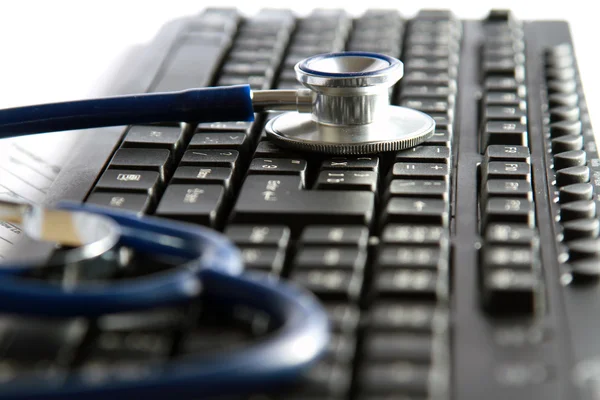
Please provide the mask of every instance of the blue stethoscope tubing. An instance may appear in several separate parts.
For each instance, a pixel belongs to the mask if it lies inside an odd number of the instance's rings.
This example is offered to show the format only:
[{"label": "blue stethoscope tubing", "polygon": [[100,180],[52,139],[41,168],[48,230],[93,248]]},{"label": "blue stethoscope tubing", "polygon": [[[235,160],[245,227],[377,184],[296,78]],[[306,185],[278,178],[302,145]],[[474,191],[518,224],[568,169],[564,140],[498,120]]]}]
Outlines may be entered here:
[{"label": "blue stethoscope tubing", "polygon": [[34,379],[4,383],[0,386],[0,399],[130,399],[187,398],[200,399],[211,396],[246,393],[279,385],[297,378],[323,354],[329,339],[329,326],[327,314],[317,300],[304,290],[261,274],[242,274],[243,267],[239,252],[227,239],[205,228],[148,217],[141,219],[129,213],[88,205],[65,203],[58,205],[61,209],[99,213],[115,220],[121,227],[121,245],[130,246],[139,251],[185,257],[191,260],[171,271],[133,280],[94,286],[88,285],[64,291],[61,287],[18,278],[25,268],[19,265],[6,265],[0,272],[0,311],[4,312],[53,317],[97,316],[108,313],[138,310],[188,303],[201,295],[213,299],[218,303],[242,304],[259,309],[281,323],[281,327],[253,345],[206,359],[185,358],[156,366],[149,365],[140,377],[129,380],[121,378],[117,373],[97,383],[88,380],[84,373],[76,370],[61,384],[57,385],[55,380]]},{"label": "blue stethoscope tubing", "polygon": [[236,85],[234,86],[199,88],[173,92],[157,93],[149,93],[53,103],[4,109],[0,110],[0,138],[19,136],[38,133],[126,125],[147,124],[169,121],[202,122],[254,121],[254,111],[252,103],[252,93],[249,85]]}]

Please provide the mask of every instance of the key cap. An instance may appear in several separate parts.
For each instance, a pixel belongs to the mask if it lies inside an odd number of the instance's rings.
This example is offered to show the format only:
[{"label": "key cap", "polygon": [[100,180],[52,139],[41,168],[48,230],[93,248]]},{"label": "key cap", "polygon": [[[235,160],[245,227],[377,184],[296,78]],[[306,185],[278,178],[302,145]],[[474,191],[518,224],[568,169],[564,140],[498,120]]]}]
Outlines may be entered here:
[{"label": "key cap", "polygon": [[569,260],[573,261],[582,259],[595,258],[600,258],[600,238],[587,238],[585,239],[579,239],[571,241],[568,245],[569,251]]},{"label": "key cap", "polygon": [[433,198],[447,201],[449,196],[449,189],[448,182],[436,180],[421,180],[395,179],[391,181],[388,192],[389,196],[424,198]]},{"label": "key cap", "polygon": [[450,106],[447,101],[435,100],[423,98],[410,98],[404,97],[400,102],[400,106],[408,107],[427,113],[433,112],[444,113],[449,112]]},{"label": "key cap", "polygon": [[410,163],[400,162],[394,164],[393,167],[392,174],[394,178],[413,179],[428,179],[443,180],[447,181],[449,178],[449,168],[448,164],[442,163]]},{"label": "key cap", "polygon": [[288,174],[297,175],[304,181],[305,172],[307,168],[307,164],[305,160],[297,159],[271,158],[256,158],[251,161],[248,172],[250,174],[265,174],[284,175]]},{"label": "key cap", "polygon": [[579,103],[579,97],[577,93],[570,93],[566,94],[562,93],[555,93],[548,96],[548,102],[550,107],[565,106],[576,107]]},{"label": "key cap", "polygon": [[121,360],[150,362],[154,361],[165,360],[169,353],[172,345],[172,338],[169,332],[113,332],[109,331],[100,333],[90,348],[86,358],[86,363],[98,362],[101,363],[109,363]]},{"label": "key cap", "polygon": [[177,168],[171,181],[172,183],[198,184],[213,183],[222,185],[226,189],[230,188],[232,177],[232,169],[225,167],[212,167],[182,166]]},{"label": "key cap", "polygon": [[523,98],[519,96],[514,92],[490,92],[484,94],[483,103],[487,105],[502,106],[522,107],[524,100]]},{"label": "key cap", "polygon": [[292,272],[291,277],[293,281],[314,293],[320,298],[325,300],[330,299],[338,300],[353,301],[358,298],[362,281],[362,276],[355,271],[350,270],[318,269],[301,269],[299,268]]},{"label": "key cap", "polygon": [[223,131],[225,132],[205,133],[203,132],[194,134],[187,148],[191,150],[200,149],[234,149],[239,152],[243,152],[247,151],[249,144],[249,137],[242,132],[237,132],[235,131],[229,132]]},{"label": "key cap", "polygon": [[132,126],[127,133],[123,142],[123,147],[148,148],[160,148],[169,150],[173,154],[177,153],[180,149],[181,143],[183,139],[183,133],[181,128],[177,127],[153,126]]},{"label": "key cap", "polygon": [[484,141],[484,146],[495,145],[505,145],[528,146],[528,134],[526,125],[517,121],[488,121],[485,126],[483,131]]},{"label": "key cap", "polygon": [[229,225],[225,231],[225,235],[235,243],[240,245],[267,246],[286,247],[288,243],[290,235],[290,231],[288,227],[281,225]]},{"label": "key cap", "polygon": [[423,333],[388,333],[372,332],[367,337],[364,344],[364,355],[368,360],[379,361],[391,361],[400,360],[428,364],[431,362],[433,338],[429,334]]},{"label": "key cap", "polygon": [[386,207],[384,213],[383,221],[409,223],[415,223],[434,224],[446,227],[448,223],[449,214],[448,209],[448,203],[442,200],[434,199],[419,199],[391,198]]},{"label": "key cap", "polygon": [[257,271],[262,271],[268,273],[272,273],[279,274],[282,269],[285,258],[285,248],[277,247],[252,247],[241,245],[240,248],[242,259],[246,270]]},{"label": "key cap", "polygon": [[537,240],[537,235],[536,230],[524,225],[504,223],[493,223],[488,225],[485,234],[486,242],[490,244],[507,244],[509,245],[514,244],[516,245],[521,244],[525,245],[530,244],[535,240]]},{"label": "key cap", "polygon": [[382,237],[384,243],[413,244],[437,244],[448,239],[444,228],[435,226],[424,225],[394,224],[390,224],[385,227]]},{"label": "key cap", "polygon": [[525,110],[520,109],[516,107],[496,106],[488,106],[484,108],[482,119],[484,121],[489,121],[493,120],[500,121],[513,121],[521,123],[525,123],[527,114]]},{"label": "key cap", "polygon": [[377,264],[382,268],[387,268],[394,269],[399,267],[403,268],[426,269],[430,269],[434,270],[440,267],[440,265],[446,258],[446,252],[441,249],[439,245],[431,245],[419,247],[397,246],[387,245],[380,249],[377,260]]},{"label": "key cap", "polygon": [[580,118],[580,107],[575,107],[562,106],[558,107],[550,108],[550,122],[567,121],[578,121]]},{"label": "key cap", "polygon": [[537,273],[531,270],[516,270],[507,268],[505,269],[483,269],[482,274],[482,297],[484,306],[491,313],[498,315],[532,315],[540,305],[543,288],[543,284]]},{"label": "key cap", "polygon": [[584,200],[593,200],[593,186],[588,183],[580,183],[578,184],[574,184],[561,187],[559,191],[559,198],[561,203],[567,203],[575,201]]},{"label": "key cap", "polygon": [[152,171],[118,170],[112,170],[110,169],[105,171],[98,183],[96,185],[96,191],[103,190],[118,192],[132,192],[143,193],[154,196],[159,184],[160,176],[158,172]]},{"label": "key cap", "polygon": [[303,231],[300,239],[301,243],[308,245],[319,245],[336,246],[343,245],[365,247],[367,244],[369,233],[368,229],[364,226],[307,226]]},{"label": "key cap", "polygon": [[376,303],[372,308],[369,314],[369,326],[374,330],[378,331],[407,332],[419,332],[428,333],[432,332],[434,325],[439,326],[443,323],[448,323],[441,321],[442,314],[435,309],[435,304],[428,302],[386,302],[382,303]]},{"label": "key cap", "polygon": [[532,269],[538,261],[538,242],[536,239],[531,246],[521,246],[491,245],[486,243],[485,247],[481,251],[481,262],[482,268],[491,269],[499,269],[508,268],[516,270],[522,270],[526,271]]},{"label": "key cap", "polygon": [[319,173],[315,188],[319,190],[359,190],[376,192],[377,182],[378,177],[375,171],[367,171],[355,170],[351,171],[331,170],[324,170]]},{"label": "key cap", "polygon": [[438,284],[438,272],[431,270],[425,270],[397,269],[395,270],[382,270],[375,278],[375,288],[377,293],[382,296],[388,298],[413,298],[417,299],[422,298],[426,299],[437,300],[441,293],[438,293],[441,289]]},{"label": "key cap", "polygon": [[296,229],[308,224],[353,224],[368,225],[372,217],[374,202],[374,196],[373,192],[357,191],[306,191],[286,189],[286,183],[285,176],[270,176],[250,175],[246,179],[233,212],[233,218],[234,222],[253,223],[283,223]]},{"label": "key cap", "polygon": [[581,150],[575,150],[566,152],[559,153],[554,155],[554,169],[559,170],[565,168],[573,167],[578,166],[582,166],[586,165],[587,160],[585,151]]},{"label": "key cap", "polygon": [[530,153],[528,148],[524,146],[510,145],[491,145],[487,147],[485,154],[485,161],[489,162],[494,161],[501,161],[505,162],[510,161],[524,162],[530,164]]},{"label": "key cap", "polygon": [[566,135],[553,139],[552,140],[552,153],[556,154],[568,151],[581,150],[583,147],[583,135]]},{"label": "key cap", "polygon": [[342,157],[338,157],[324,161],[321,166],[321,170],[341,169],[364,170],[376,171],[378,167],[379,163],[379,159],[377,157],[369,156],[362,156],[360,157],[350,158]]},{"label": "key cap", "polygon": [[484,90],[487,92],[504,92],[511,91],[516,93],[520,95],[525,91],[524,86],[514,78],[508,77],[500,77],[493,76],[491,77],[487,77],[484,82]]},{"label": "key cap", "polygon": [[350,270],[363,268],[366,260],[366,253],[365,249],[345,247],[320,247],[304,246],[298,252],[294,261],[294,269],[297,271],[308,268],[313,269],[321,268],[324,269],[335,269]]},{"label": "key cap", "polygon": [[[430,366],[421,364],[407,362],[400,360],[396,362],[378,363],[367,364],[362,367],[358,376],[362,393],[369,393],[385,395],[382,399],[373,398],[369,395],[359,399],[363,400],[382,400],[402,393],[402,396],[406,396],[408,400],[419,400],[428,398],[428,393],[430,370]],[[399,399],[404,400],[401,396]]]},{"label": "key cap", "polygon": [[503,197],[520,198],[529,201],[533,201],[533,193],[531,185],[531,182],[524,180],[514,180],[492,179],[488,179],[483,186],[481,196],[484,205],[490,197]]},{"label": "key cap", "polygon": [[423,143],[422,142],[421,146],[442,146],[449,147],[452,139],[452,135],[449,130],[443,129],[437,129],[437,127],[433,135]]},{"label": "key cap", "polygon": [[160,202],[156,211],[156,215],[163,217],[201,224],[213,227],[217,226],[221,218],[221,210],[223,206],[223,201],[224,189],[219,185],[195,185],[173,184],[168,186]]},{"label": "key cap", "polygon": [[170,152],[166,149],[149,149],[127,148],[121,148],[115,152],[115,154],[108,167],[112,169],[143,170],[155,171],[159,173],[162,181],[164,181],[169,168]]},{"label": "key cap", "polygon": [[484,208],[483,213],[484,227],[493,222],[506,223],[515,223],[524,224],[532,228],[535,226],[534,208],[533,203],[522,199],[504,198],[490,198]]},{"label": "key cap", "polygon": [[550,134],[553,139],[564,136],[569,135],[580,135],[582,132],[582,125],[581,121],[557,121],[559,122],[554,122],[550,124]]},{"label": "key cap", "polygon": [[89,197],[86,202],[92,204],[103,206],[118,208],[135,212],[138,214],[144,214],[149,208],[151,203],[150,196],[146,194],[128,193],[106,192],[94,192]]},{"label": "key cap", "polygon": [[492,161],[494,162],[484,163],[481,165],[482,171],[482,177],[484,181],[491,179],[518,180],[529,181],[531,180],[530,165],[524,162],[514,162]]},{"label": "key cap", "polygon": [[575,80],[557,80],[553,79],[546,82],[549,93],[575,93],[577,89],[577,84]]},{"label": "key cap", "polygon": [[401,162],[412,162],[435,163],[448,163],[450,158],[450,149],[445,146],[418,146],[410,149],[401,151],[396,153],[395,160]]},{"label": "key cap", "polygon": [[585,219],[578,219],[569,221],[562,224],[563,230],[564,241],[568,241],[583,238],[597,238],[600,234],[600,220],[595,218],[589,218]]},{"label": "key cap", "polygon": [[596,216],[596,204],[594,201],[584,200],[580,200],[561,205],[560,209],[560,213],[561,221],[569,221],[579,219],[592,218]]},{"label": "key cap", "polygon": [[185,166],[200,166],[221,167],[234,168],[239,155],[239,152],[235,150],[227,150],[223,149],[217,150],[211,149],[191,150],[185,152],[182,158],[180,165]]},{"label": "key cap", "polygon": [[197,128],[196,132],[201,133],[209,133],[214,132],[227,135],[233,133],[242,133],[248,135],[252,133],[256,120],[251,122],[241,121],[218,122],[200,123]]},{"label": "key cap", "polygon": [[589,167],[585,166],[576,166],[572,167],[561,169],[556,172],[556,185],[560,187],[572,184],[581,183],[586,183],[590,181],[590,171]]}]

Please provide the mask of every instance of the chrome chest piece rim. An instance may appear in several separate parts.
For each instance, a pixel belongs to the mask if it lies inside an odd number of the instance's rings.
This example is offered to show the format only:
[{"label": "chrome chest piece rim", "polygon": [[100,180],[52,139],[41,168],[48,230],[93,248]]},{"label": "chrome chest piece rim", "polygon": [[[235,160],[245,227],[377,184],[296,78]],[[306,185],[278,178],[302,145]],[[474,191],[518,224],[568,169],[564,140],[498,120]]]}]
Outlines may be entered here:
[{"label": "chrome chest piece rim", "polygon": [[392,106],[389,101],[390,89],[403,75],[403,65],[399,60],[381,54],[358,52],[345,52],[320,55],[309,58],[297,64],[295,68],[297,80],[312,91],[312,104],[310,114],[291,112],[279,115],[267,122],[266,133],[276,143],[284,147],[308,151],[340,155],[353,155],[402,150],[420,144],[433,135],[436,124],[431,117],[419,111],[404,107]]}]

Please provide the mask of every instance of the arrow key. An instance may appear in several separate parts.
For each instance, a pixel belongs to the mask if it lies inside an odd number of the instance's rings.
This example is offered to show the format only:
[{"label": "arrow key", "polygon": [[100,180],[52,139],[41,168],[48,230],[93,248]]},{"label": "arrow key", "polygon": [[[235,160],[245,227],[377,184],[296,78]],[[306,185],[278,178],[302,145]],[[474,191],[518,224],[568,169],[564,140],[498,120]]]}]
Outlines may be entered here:
[{"label": "arrow key", "polygon": [[205,132],[201,133],[197,133],[193,136],[187,149],[234,149],[243,152],[247,150],[249,143],[248,136],[243,133],[245,132],[210,132],[208,133]]}]

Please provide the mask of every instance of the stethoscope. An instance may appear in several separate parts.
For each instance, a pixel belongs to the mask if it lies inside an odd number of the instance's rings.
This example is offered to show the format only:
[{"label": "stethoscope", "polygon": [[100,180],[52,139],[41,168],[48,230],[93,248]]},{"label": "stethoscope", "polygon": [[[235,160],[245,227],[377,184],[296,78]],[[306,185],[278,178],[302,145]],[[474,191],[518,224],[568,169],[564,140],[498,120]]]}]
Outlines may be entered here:
[{"label": "stethoscope", "polygon": [[[189,303],[200,297],[212,299],[220,304],[244,304],[266,313],[280,328],[252,346],[208,360],[186,358],[152,368],[142,376],[129,380],[116,377],[98,382],[87,381],[85,374],[75,371],[60,386],[53,381],[36,380],[35,384],[3,383],[0,387],[0,399],[48,398],[55,399],[80,398],[93,399],[158,398],[199,399],[210,396],[247,393],[296,379],[322,355],[329,341],[328,317],[318,301],[307,291],[266,275],[244,273],[240,252],[225,237],[209,229],[150,217],[139,218],[126,212],[89,205],[63,203],[52,209],[12,202],[0,202],[0,220],[18,223],[32,239],[57,243],[63,247],[51,258],[54,265],[77,265],[123,247],[146,253],[183,259],[184,263],[167,271],[129,280],[120,280],[110,283],[58,284],[27,278],[32,269],[45,267],[31,264],[4,264],[0,269],[0,312],[39,317],[96,317],[112,313],[143,310]],[[295,66],[298,79],[308,88],[295,91],[250,91],[249,86],[195,89],[172,93],[156,93],[14,108],[0,111],[0,133],[6,137],[53,131],[172,121],[202,122],[252,121],[256,112],[270,110],[297,110],[277,115],[266,124],[267,134],[279,145],[300,150],[337,154],[361,154],[404,149],[419,144],[433,134],[435,124],[432,118],[416,110],[389,105],[390,88],[402,77],[403,67],[400,61],[384,55],[352,52],[320,55],[306,59]]]}]

